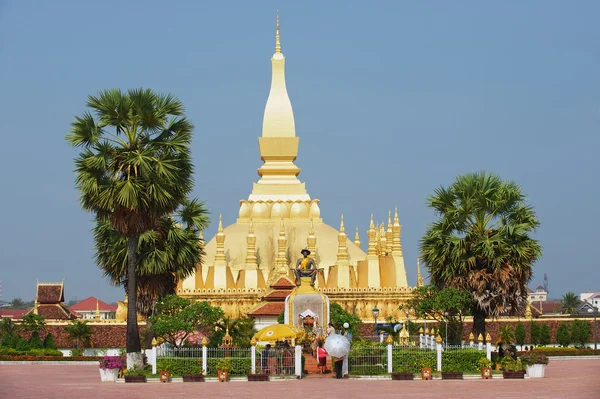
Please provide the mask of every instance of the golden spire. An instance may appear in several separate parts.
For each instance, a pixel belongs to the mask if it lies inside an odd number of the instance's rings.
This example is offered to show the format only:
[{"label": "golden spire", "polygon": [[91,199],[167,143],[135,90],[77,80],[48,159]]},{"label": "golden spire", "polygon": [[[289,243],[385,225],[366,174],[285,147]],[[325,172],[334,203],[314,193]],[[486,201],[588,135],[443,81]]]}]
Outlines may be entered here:
[{"label": "golden spire", "polygon": [[385,224],[381,223],[379,227],[379,234],[380,254],[382,255],[386,255],[387,253],[387,240],[385,228]]},{"label": "golden spire", "polygon": [[393,232],[392,226],[391,211],[388,211],[388,221],[387,225],[386,236],[387,252],[390,253],[392,252]]},{"label": "golden spire", "polygon": [[96,310],[95,317],[96,319],[100,319],[99,301],[97,298],[96,305]]},{"label": "golden spire", "polygon": [[250,223],[247,238],[246,236],[247,246],[247,251],[245,263],[245,268],[248,270],[253,270],[258,267],[257,263],[256,250],[256,237],[254,233],[253,222],[250,218]]},{"label": "golden spire", "polygon": [[392,228],[393,232],[392,239],[392,252],[396,252],[400,255],[402,255],[401,234],[401,230],[402,226],[400,224],[398,216],[398,212],[397,207],[395,209],[394,220]]},{"label": "golden spire", "polygon": [[279,236],[277,241],[278,247],[277,257],[275,262],[277,267],[280,274],[287,274],[288,270],[287,258],[286,254],[287,248],[287,241],[284,222],[283,218],[281,218],[280,225],[280,229]]},{"label": "golden spire", "polygon": [[377,255],[377,233],[374,226],[373,214],[371,214],[369,229],[367,233],[368,237],[368,244],[367,255],[371,256],[376,255]]},{"label": "golden spire", "polygon": [[276,38],[275,53],[281,53],[280,34],[279,15],[279,11],[277,11],[276,22]]},{"label": "golden spire", "polygon": [[215,256],[215,261],[214,266],[226,266],[226,260],[224,244],[225,240],[225,236],[222,223],[222,214],[219,217],[219,222],[217,235],[215,237],[217,246]]},{"label": "golden spire", "polygon": [[420,257],[417,257],[417,287],[419,287],[423,286],[423,279],[421,274],[420,263]]},{"label": "golden spire", "polygon": [[314,228],[313,220],[311,217],[310,222],[310,224],[309,235],[307,239],[307,249],[311,252],[309,256],[310,257],[314,259],[315,259],[316,245],[317,240],[315,235]]},{"label": "golden spire", "polygon": [[354,240],[354,244],[358,247],[360,248],[361,244],[360,238],[359,235],[359,230],[357,226],[356,229]]},{"label": "golden spire", "polygon": [[345,233],[344,219],[342,214],[341,219],[340,230],[338,236],[338,248],[336,265],[349,265],[349,259],[347,245],[347,237]]}]

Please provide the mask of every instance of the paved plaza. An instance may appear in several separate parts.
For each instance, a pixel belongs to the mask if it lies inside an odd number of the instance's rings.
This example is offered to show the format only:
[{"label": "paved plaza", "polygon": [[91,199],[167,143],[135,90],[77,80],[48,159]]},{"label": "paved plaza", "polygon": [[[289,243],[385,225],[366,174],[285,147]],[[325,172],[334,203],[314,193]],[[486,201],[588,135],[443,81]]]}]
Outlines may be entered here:
[{"label": "paved plaza", "polygon": [[546,379],[502,380],[420,381],[363,380],[355,379],[343,380],[312,378],[293,381],[208,383],[149,383],[143,384],[101,383],[97,367],[85,365],[0,365],[0,399],[30,398],[41,399],[66,399],[119,398],[136,399],[201,398],[275,398],[279,399],[298,398],[312,399],[351,398],[411,398],[415,397],[438,398],[458,397],[483,398],[600,398],[600,360],[562,360],[551,362],[546,371]]}]

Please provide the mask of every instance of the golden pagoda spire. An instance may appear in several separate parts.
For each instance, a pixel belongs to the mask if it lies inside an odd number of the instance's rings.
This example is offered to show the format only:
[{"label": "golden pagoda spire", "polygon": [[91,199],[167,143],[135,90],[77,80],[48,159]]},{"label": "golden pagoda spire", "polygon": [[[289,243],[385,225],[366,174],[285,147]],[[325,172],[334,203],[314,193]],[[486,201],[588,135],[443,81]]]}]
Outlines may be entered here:
[{"label": "golden pagoda spire", "polygon": [[276,18],[276,38],[275,53],[281,53],[280,34],[279,15],[279,11],[277,11]]},{"label": "golden pagoda spire", "polygon": [[376,255],[377,255],[377,233],[375,229],[373,217],[373,214],[371,214],[369,229],[367,233],[368,237],[368,244],[367,255],[371,256]]},{"label": "golden pagoda spire", "polygon": [[98,298],[96,302],[96,307],[95,318],[99,320],[100,318],[99,302]]},{"label": "golden pagoda spire", "polygon": [[358,247],[360,248],[361,244],[360,238],[359,235],[359,230],[357,226],[356,229],[354,240],[354,244]]},{"label": "golden pagoda spire", "polygon": [[417,257],[417,287],[419,287],[423,286],[423,279],[421,274],[420,263],[420,257]]},{"label": "golden pagoda spire", "polygon": [[286,253],[287,249],[287,239],[286,235],[284,221],[281,217],[280,225],[280,229],[279,236],[277,241],[278,245],[278,249],[277,256],[275,263],[279,273],[282,274],[287,274],[288,270],[288,265]]},{"label": "golden pagoda spire", "polygon": [[258,267],[257,263],[256,250],[256,237],[254,233],[253,222],[250,218],[250,223],[246,239],[247,245],[247,251],[245,263],[245,268],[248,270],[253,270]]},{"label": "golden pagoda spire", "polygon": [[380,254],[382,255],[386,255],[387,253],[387,240],[385,228],[385,224],[382,222],[379,226],[379,236]]},{"label": "golden pagoda spire", "polygon": [[314,259],[315,258],[316,246],[317,239],[315,235],[313,220],[311,217],[310,222],[310,224],[309,235],[307,239],[307,249],[311,252],[309,256],[310,257]]},{"label": "golden pagoda spire", "polygon": [[216,247],[215,259],[214,266],[226,266],[226,259],[224,245],[225,240],[225,236],[222,223],[222,214],[219,217],[219,222],[217,235],[215,237],[217,246]]},{"label": "golden pagoda spire", "polygon": [[338,248],[336,265],[349,265],[349,258],[347,246],[347,237],[345,233],[344,218],[342,214],[340,228],[338,236]]},{"label": "golden pagoda spire", "polygon": [[402,253],[401,237],[400,237],[402,225],[401,227],[398,216],[398,211],[396,206],[395,211],[394,220],[392,228],[393,232],[392,245],[392,251],[398,253],[401,257]]},{"label": "golden pagoda spire", "polygon": [[386,242],[387,246],[386,249],[388,253],[391,253],[392,251],[393,233],[392,224],[391,211],[388,211],[388,220],[386,234]]}]

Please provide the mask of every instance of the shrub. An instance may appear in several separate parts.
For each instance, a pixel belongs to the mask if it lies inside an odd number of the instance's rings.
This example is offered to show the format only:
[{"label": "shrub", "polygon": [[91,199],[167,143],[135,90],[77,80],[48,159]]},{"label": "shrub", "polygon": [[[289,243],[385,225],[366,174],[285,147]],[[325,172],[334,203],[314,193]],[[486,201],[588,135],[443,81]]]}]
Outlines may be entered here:
[{"label": "shrub", "polygon": [[38,332],[34,331],[31,336],[28,342],[29,345],[31,349],[43,349],[43,342],[40,337]]},{"label": "shrub", "polygon": [[525,342],[526,336],[526,332],[524,327],[522,323],[520,322],[516,325],[515,332],[515,340],[517,344],[518,345],[522,348]]},{"label": "shrub", "polygon": [[99,362],[99,368],[106,369],[124,369],[126,364],[126,359],[125,357],[117,356],[104,356]]},{"label": "shrub", "polygon": [[540,329],[540,339],[539,343],[542,345],[547,345],[551,343],[551,334],[549,324],[543,323]]},{"label": "shrub", "polygon": [[82,357],[84,354],[84,349],[76,348],[72,349],[71,348],[70,355],[73,357]]},{"label": "shrub", "polygon": [[20,337],[17,334],[13,333],[7,333],[2,336],[2,340],[0,344],[1,348],[16,348],[16,346],[18,342]]},{"label": "shrub", "polygon": [[48,333],[45,338],[43,342],[43,344],[44,348],[49,349],[55,349],[57,348],[52,334],[50,333]]},{"label": "shrub", "polygon": [[447,349],[442,354],[442,371],[465,372],[479,372],[479,361],[483,352],[475,349],[465,348],[467,349]]},{"label": "shrub", "polygon": [[571,341],[581,346],[585,346],[589,339],[591,334],[591,328],[589,323],[581,320],[575,319],[572,324],[571,335]]},{"label": "shrub", "polygon": [[529,352],[522,355],[520,357],[521,360],[524,365],[545,364],[548,364],[549,360],[547,356],[541,353],[536,353],[535,351],[533,352]]},{"label": "shrub", "polygon": [[484,368],[491,368],[493,364],[493,362],[485,357],[481,357],[478,362],[479,368],[481,370]]},{"label": "shrub", "polygon": [[[167,370],[173,375],[181,376],[184,374],[202,374],[201,366],[202,358],[188,358],[166,357],[159,357],[157,360],[157,370]],[[216,376],[216,370],[215,373]]]},{"label": "shrub", "polygon": [[413,351],[409,350],[394,350],[392,356],[392,368],[393,372],[406,372],[419,373],[423,367],[435,369],[437,363],[436,352],[432,350]]},{"label": "shrub", "polygon": [[547,356],[583,356],[600,355],[600,350],[595,350],[590,348],[580,349],[569,347],[570,348],[560,347],[536,347],[533,352],[536,353],[541,353]]},{"label": "shrub", "polygon": [[559,344],[564,347],[568,347],[571,343],[571,333],[569,327],[566,323],[562,322],[559,326],[556,333],[556,339]]},{"label": "shrub", "polygon": [[[230,364],[229,375],[248,375],[251,371],[251,358],[230,358]],[[221,359],[217,358],[209,358],[207,362],[207,374],[211,376],[217,376],[218,364]]]},{"label": "shrub", "polygon": [[20,337],[15,347],[16,350],[21,352],[25,352],[29,350],[30,350],[30,348],[29,344],[25,338]]},{"label": "shrub", "polygon": [[530,322],[530,343],[534,345],[536,345],[540,344],[540,325],[534,322]]}]

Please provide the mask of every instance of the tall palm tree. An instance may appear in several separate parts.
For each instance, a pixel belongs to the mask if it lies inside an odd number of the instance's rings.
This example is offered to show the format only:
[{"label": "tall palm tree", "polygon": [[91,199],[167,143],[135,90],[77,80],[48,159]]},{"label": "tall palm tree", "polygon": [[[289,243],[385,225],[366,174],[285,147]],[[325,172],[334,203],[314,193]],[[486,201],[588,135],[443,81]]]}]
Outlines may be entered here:
[{"label": "tall palm tree", "polygon": [[526,197],[516,183],[503,181],[496,175],[480,172],[461,176],[448,188],[440,187],[428,199],[428,204],[440,218],[429,226],[420,244],[421,259],[425,261],[432,283],[439,288],[451,286],[469,291],[472,298],[471,311],[474,318],[474,333],[485,335],[485,318],[498,316],[502,313],[523,311],[527,303],[527,282],[531,279],[533,263],[541,256],[541,245],[529,236],[540,224],[531,206],[526,204]]},{"label": "tall palm tree", "polygon": [[71,145],[83,150],[75,161],[76,183],[81,195],[80,200],[83,209],[94,213],[99,220],[108,220],[116,231],[127,238],[127,277],[128,307],[126,348],[128,355],[128,367],[143,365],[136,313],[136,254],[140,236],[155,227],[158,220],[175,211],[184,200],[193,187],[193,168],[190,151],[193,126],[185,117],[183,104],[171,95],[157,94],[148,89],[134,89],[125,93],[117,89],[101,91],[97,96],[88,96],[87,105],[95,115],[86,111],[71,124],[71,132],[66,138]]},{"label": "tall palm tree", "polygon": [[580,299],[572,292],[567,292],[569,293],[564,294],[561,300],[562,312],[566,314],[578,314],[578,308],[582,303]]},{"label": "tall palm tree", "polygon": [[[147,319],[154,314],[156,302],[164,296],[175,293],[177,282],[183,280],[194,272],[197,266],[203,262],[204,244],[198,237],[200,231],[209,225],[208,212],[203,203],[196,200],[186,200],[174,215],[162,218],[153,229],[141,234],[137,247],[137,313]],[[94,229],[94,237],[96,244],[96,262],[113,284],[127,286],[127,239],[118,233],[106,219],[98,220]],[[146,346],[153,338],[148,334]]]}]

